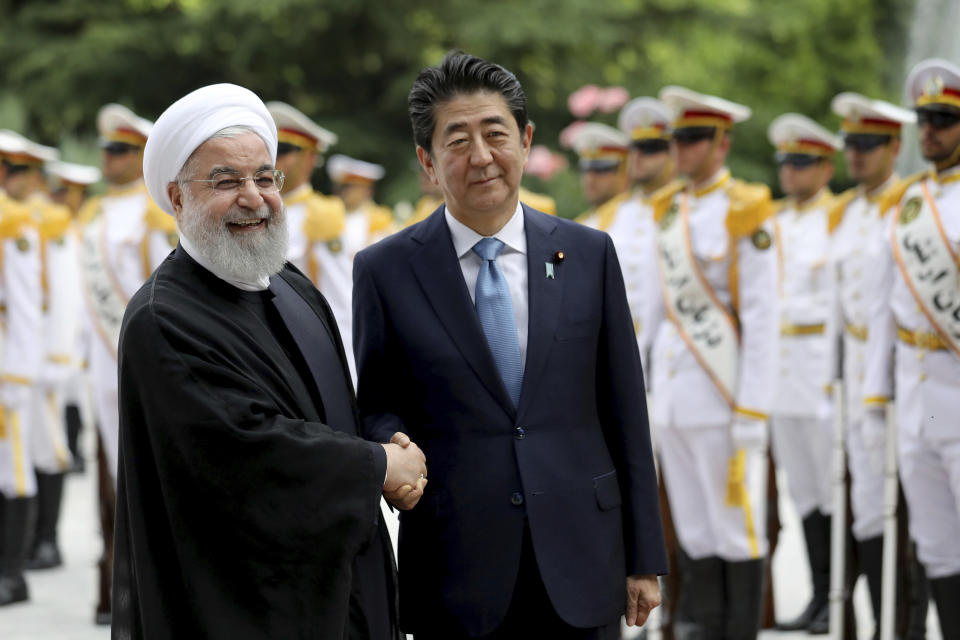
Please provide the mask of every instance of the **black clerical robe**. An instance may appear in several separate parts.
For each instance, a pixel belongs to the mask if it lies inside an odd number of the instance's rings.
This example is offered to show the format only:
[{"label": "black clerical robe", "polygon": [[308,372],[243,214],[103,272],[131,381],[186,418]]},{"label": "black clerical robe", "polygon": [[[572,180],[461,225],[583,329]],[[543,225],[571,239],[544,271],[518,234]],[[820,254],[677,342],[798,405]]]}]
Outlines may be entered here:
[{"label": "black clerical robe", "polygon": [[[332,314],[319,293],[299,271],[288,265],[267,292],[244,292],[213,276],[179,246],[137,293],[127,306],[120,338],[119,363],[120,446],[113,595],[113,638],[303,639],[392,638],[394,568],[387,533],[379,510],[386,460],[381,446],[356,437],[356,410],[343,350]],[[320,372],[308,341],[319,339],[339,361]],[[276,304],[279,284],[288,305]]]}]

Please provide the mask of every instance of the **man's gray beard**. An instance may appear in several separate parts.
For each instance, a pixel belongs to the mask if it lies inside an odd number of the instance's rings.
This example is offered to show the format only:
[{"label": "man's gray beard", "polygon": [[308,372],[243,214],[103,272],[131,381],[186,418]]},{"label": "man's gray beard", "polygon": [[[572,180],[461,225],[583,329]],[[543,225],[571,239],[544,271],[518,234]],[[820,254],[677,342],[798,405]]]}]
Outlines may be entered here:
[{"label": "man's gray beard", "polygon": [[[220,221],[213,218],[190,196],[185,194],[180,222],[180,230],[211,265],[217,275],[226,279],[250,282],[279,273],[285,265],[289,242],[284,206],[274,214],[265,201],[255,212],[234,205]],[[226,223],[259,218],[269,220],[262,231],[235,234],[229,230]]]}]

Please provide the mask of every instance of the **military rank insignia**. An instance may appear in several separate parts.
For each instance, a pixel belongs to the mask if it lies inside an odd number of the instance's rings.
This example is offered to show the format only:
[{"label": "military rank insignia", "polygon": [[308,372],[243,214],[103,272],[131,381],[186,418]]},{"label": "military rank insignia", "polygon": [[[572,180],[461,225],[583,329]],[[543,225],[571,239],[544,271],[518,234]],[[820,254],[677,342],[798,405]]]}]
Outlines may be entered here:
[{"label": "military rank insignia", "polygon": [[30,247],[30,241],[25,237],[19,237],[16,241],[16,245],[18,250],[22,252],[28,251]]},{"label": "military rank insignia", "polygon": [[772,239],[769,233],[763,229],[756,229],[751,236],[751,241],[756,248],[760,250],[767,250],[772,244]]},{"label": "military rank insignia", "polygon": [[336,254],[342,251],[342,241],[338,238],[333,238],[326,243],[328,248],[332,254]]},{"label": "military rank insignia", "polygon": [[899,224],[904,225],[908,224],[914,220],[919,214],[922,204],[921,198],[916,196],[907,201],[902,207],[900,215],[898,220]]}]

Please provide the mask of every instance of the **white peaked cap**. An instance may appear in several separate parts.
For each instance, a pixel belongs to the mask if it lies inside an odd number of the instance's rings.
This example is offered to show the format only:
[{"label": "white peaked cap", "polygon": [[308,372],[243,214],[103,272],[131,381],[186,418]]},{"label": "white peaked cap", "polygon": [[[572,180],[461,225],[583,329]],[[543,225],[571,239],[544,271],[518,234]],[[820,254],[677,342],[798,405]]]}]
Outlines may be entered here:
[{"label": "white peaked cap", "polygon": [[[658,137],[668,138],[672,114],[663,102],[651,97],[639,97],[629,101],[621,110],[618,116],[618,128],[634,140]],[[660,131],[660,136],[655,135],[655,131]]]},{"label": "white peaked cap", "polygon": [[265,103],[275,122],[281,139],[282,139],[284,130],[292,131],[304,135],[313,140],[317,151],[321,153],[325,152],[338,141],[337,135],[317,124],[297,109],[286,103],[278,101],[273,101]]},{"label": "white peaked cap", "polygon": [[342,183],[346,181],[367,181],[374,182],[382,179],[385,174],[384,168],[380,165],[355,159],[342,154],[337,154],[330,157],[327,163],[327,171],[330,178],[334,183]]},{"label": "white peaked cap", "polygon": [[18,133],[8,129],[2,129],[0,132],[0,153],[13,154],[25,153],[30,142]]},{"label": "white peaked cap", "polygon": [[628,147],[630,140],[626,134],[619,130],[604,124],[595,122],[586,122],[577,129],[573,141],[573,146],[577,153],[582,155],[594,151],[620,149],[624,150]]},{"label": "white peaked cap", "polygon": [[[749,107],[718,97],[699,93],[680,86],[667,86],[660,90],[659,98],[673,113],[676,127],[678,123],[683,126],[700,126],[698,125],[688,125],[678,121],[682,121],[688,112],[698,112],[713,113],[733,123],[743,122],[750,118],[752,111]],[[713,126],[708,123],[701,126]]]},{"label": "white peaked cap", "polygon": [[825,155],[831,151],[837,151],[843,147],[843,141],[839,137],[806,116],[795,113],[786,113],[775,118],[768,127],[768,138],[772,144],[782,151],[789,153],[803,153],[817,155]]},{"label": "white peaked cap", "polygon": [[831,108],[834,113],[852,122],[871,121],[884,121],[892,123],[907,124],[916,122],[916,114],[912,111],[881,100],[872,99],[856,92],[844,92],[835,96],[831,102]]},{"label": "white peaked cap", "polygon": [[103,139],[118,131],[127,130],[135,132],[144,138],[148,137],[153,126],[152,122],[138,116],[128,108],[120,104],[112,103],[104,106],[98,111],[97,122],[98,133]]},{"label": "white peaked cap", "polygon": [[0,153],[11,155],[15,155],[26,156],[42,163],[49,163],[58,160],[59,156],[59,151],[55,148],[36,143],[16,132],[8,129],[0,130]]},{"label": "white peaked cap", "polygon": [[960,109],[960,68],[949,61],[937,58],[920,61],[907,76],[906,85],[907,91],[914,106],[919,107],[935,104],[951,105]]},{"label": "white peaked cap", "polygon": [[91,185],[101,180],[101,171],[96,167],[65,162],[59,161],[47,163],[45,168],[48,174],[65,182],[82,185]]},{"label": "white peaked cap", "polygon": [[263,139],[272,162],[276,162],[277,144],[277,132],[275,123],[264,103],[250,90],[236,85],[224,83],[203,87],[181,98],[164,111],[154,125],[144,150],[144,179],[151,197],[166,212],[173,215],[173,206],[167,193],[167,185],[174,180],[192,153],[214,134],[223,129],[234,126],[247,126]]}]

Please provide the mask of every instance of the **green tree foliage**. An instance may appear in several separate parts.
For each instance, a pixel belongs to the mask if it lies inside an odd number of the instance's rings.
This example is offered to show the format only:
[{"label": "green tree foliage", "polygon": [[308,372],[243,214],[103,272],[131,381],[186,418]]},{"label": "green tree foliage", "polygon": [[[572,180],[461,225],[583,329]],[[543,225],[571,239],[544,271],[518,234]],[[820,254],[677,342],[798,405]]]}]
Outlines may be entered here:
[{"label": "green tree foliage", "polygon": [[[852,90],[897,101],[903,76],[902,60],[912,1],[901,0],[527,0],[275,0],[0,0],[0,104],[19,116],[15,125],[44,143],[56,144],[66,136],[93,139],[96,110],[106,102],[120,102],[153,119],[178,96],[207,83],[227,81],[247,86],[263,97],[292,103],[341,136],[336,151],[384,164],[389,172],[379,195],[386,202],[416,198],[413,150],[406,113],[406,95],[418,69],[437,62],[448,49],[457,48],[494,60],[516,72],[528,93],[531,115],[538,124],[536,141],[557,149],[559,131],[573,120],[566,106],[567,95],[584,84],[624,85],[632,96],[655,95],[664,84],[679,84],[751,105],[755,117],[737,128],[731,166],[748,179],[776,182],[765,127],[779,113],[798,110],[832,128],[839,123],[829,112],[829,99],[842,90]],[[576,175],[569,170],[554,181],[535,185],[560,197],[561,212],[571,216],[584,207],[571,194]],[[616,114],[604,114],[599,118],[613,124]]]}]

